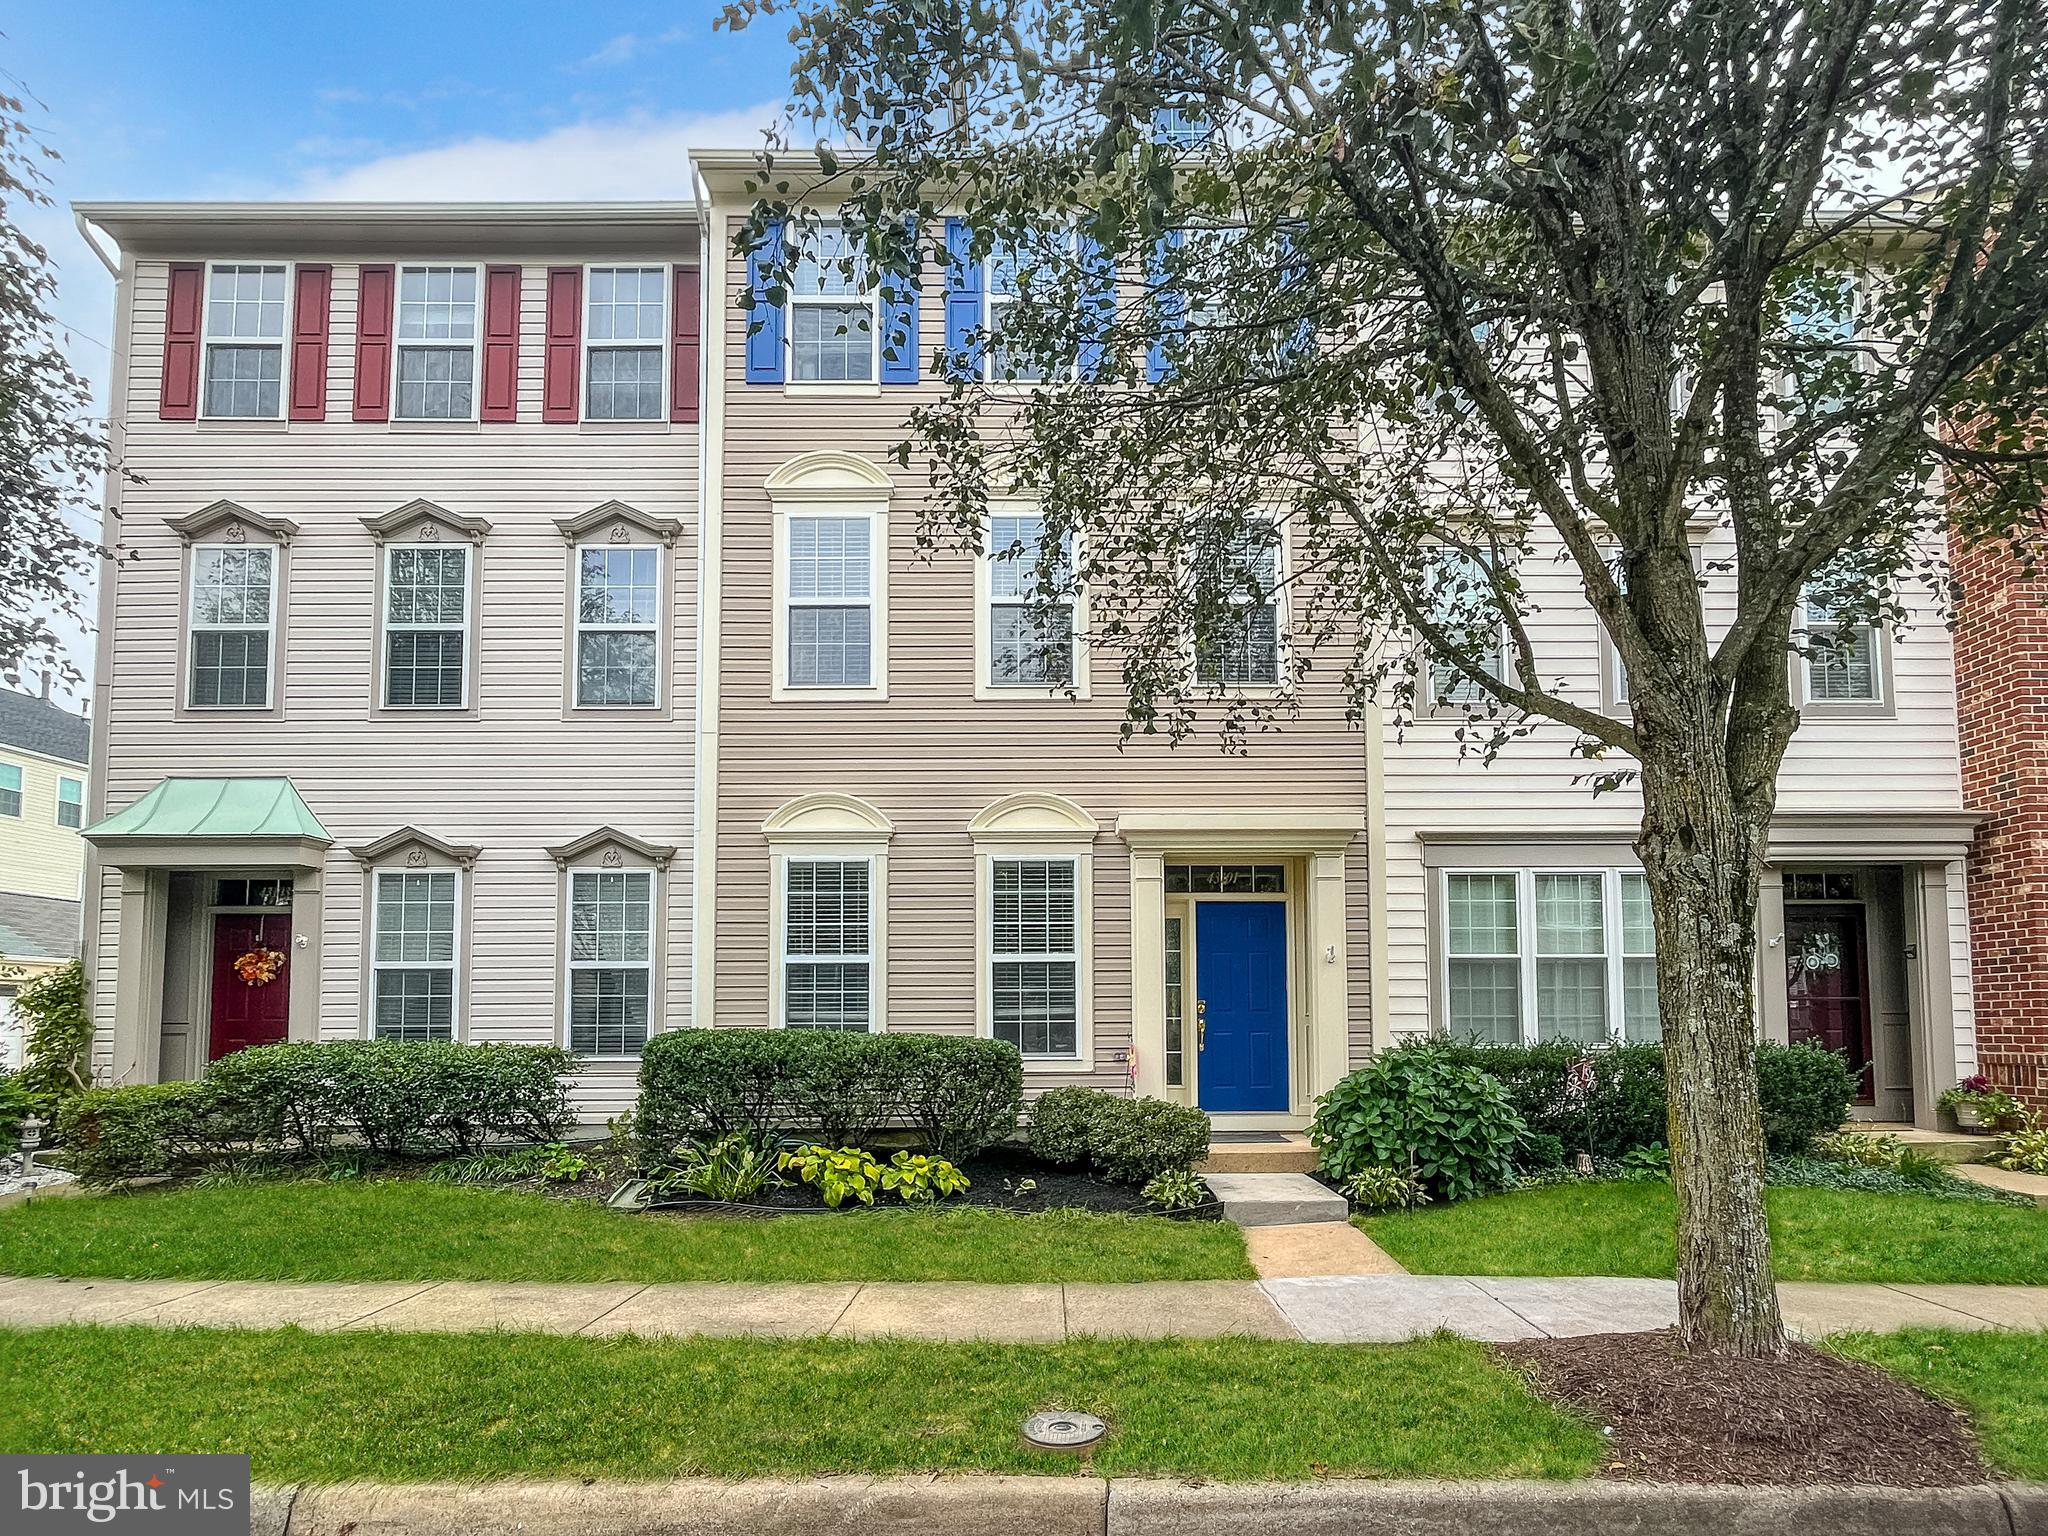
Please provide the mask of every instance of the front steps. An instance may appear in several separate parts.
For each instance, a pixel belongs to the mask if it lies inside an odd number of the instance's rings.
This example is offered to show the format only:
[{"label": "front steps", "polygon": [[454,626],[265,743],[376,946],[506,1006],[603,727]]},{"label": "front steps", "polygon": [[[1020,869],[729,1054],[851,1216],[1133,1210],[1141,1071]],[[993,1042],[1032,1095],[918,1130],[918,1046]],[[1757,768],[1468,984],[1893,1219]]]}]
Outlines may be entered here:
[{"label": "front steps", "polygon": [[1210,1173],[1205,1177],[1210,1190],[1222,1205],[1224,1218],[1244,1228],[1297,1225],[1347,1221],[1349,1208],[1343,1196],[1301,1173]]},{"label": "front steps", "polygon": [[1856,1134],[1893,1136],[1907,1148],[1944,1164],[1971,1163],[1997,1152],[1999,1143],[1996,1135],[1936,1132],[1897,1122],[1852,1121],[1842,1127],[1843,1131]]},{"label": "front steps", "polygon": [[1316,1168],[1317,1151],[1300,1132],[1284,1132],[1275,1141],[1241,1142],[1212,1140],[1206,1157],[1198,1166],[1197,1171],[1204,1174],[1308,1174]]}]

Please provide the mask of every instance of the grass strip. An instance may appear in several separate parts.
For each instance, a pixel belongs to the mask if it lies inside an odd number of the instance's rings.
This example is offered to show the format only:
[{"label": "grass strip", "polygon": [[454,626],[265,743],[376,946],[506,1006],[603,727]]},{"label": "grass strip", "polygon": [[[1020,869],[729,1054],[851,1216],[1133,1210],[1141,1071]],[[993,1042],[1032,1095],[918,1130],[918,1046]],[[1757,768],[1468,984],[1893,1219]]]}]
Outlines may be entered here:
[{"label": "grass strip", "polygon": [[1878,1365],[1929,1392],[1959,1404],[1970,1416],[1986,1461],[2006,1477],[2031,1481],[2048,1480],[2048,1333],[1915,1329],[1889,1334],[1851,1334],[1827,1339],[1824,1348]]}]

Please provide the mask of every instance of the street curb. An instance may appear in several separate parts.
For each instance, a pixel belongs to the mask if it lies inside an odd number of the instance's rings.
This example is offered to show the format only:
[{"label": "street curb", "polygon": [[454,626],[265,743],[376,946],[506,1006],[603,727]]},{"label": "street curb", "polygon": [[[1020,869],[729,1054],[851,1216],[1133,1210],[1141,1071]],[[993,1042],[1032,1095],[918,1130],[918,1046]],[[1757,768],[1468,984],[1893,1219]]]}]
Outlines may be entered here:
[{"label": "street curb", "polygon": [[1799,1488],[1575,1482],[1389,1482],[1341,1480],[1302,1484],[1226,1484],[1070,1476],[921,1476],[783,1480],[559,1483],[258,1485],[252,1513],[261,1536],[960,1536],[1273,1536],[1411,1536],[1700,1536],[1779,1536],[1789,1528],[1805,1536],[2020,1536],[2048,1532],[2048,1485],[1984,1485],[1927,1491],[1860,1487]]}]

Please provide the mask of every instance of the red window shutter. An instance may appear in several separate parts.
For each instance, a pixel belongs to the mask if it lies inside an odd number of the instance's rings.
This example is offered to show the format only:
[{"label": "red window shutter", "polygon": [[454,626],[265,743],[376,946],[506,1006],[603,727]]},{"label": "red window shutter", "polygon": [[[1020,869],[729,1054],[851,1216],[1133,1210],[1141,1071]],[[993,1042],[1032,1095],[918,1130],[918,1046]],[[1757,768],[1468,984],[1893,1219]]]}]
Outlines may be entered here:
[{"label": "red window shutter", "polygon": [[675,422],[696,422],[700,420],[701,285],[697,269],[678,266],[672,272],[671,420]]},{"label": "red window shutter", "polygon": [[483,339],[480,420],[495,422],[517,421],[518,361],[522,269],[517,266],[490,266],[485,273],[483,317]]},{"label": "red window shutter", "polygon": [[579,381],[582,272],[581,267],[552,267],[548,271],[544,360],[543,420],[549,422],[574,422],[580,419]]},{"label": "red window shutter", "polygon": [[392,366],[393,307],[396,269],[390,264],[363,264],[359,269],[353,419],[357,421],[385,421],[389,419]]},{"label": "red window shutter", "polygon": [[289,419],[295,421],[324,421],[326,413],[327,370],[329,343],[329,316],[332,268],[327,264],[300,264],[296,269],[292,320]]},{"label": "red window shutter", "polygon": [[178,263],[168,268],[164,351],[159,414],[163,420],[194,420],[197,416],[200,382],[201,325],[203,312],[204,266],[198,263]]}]

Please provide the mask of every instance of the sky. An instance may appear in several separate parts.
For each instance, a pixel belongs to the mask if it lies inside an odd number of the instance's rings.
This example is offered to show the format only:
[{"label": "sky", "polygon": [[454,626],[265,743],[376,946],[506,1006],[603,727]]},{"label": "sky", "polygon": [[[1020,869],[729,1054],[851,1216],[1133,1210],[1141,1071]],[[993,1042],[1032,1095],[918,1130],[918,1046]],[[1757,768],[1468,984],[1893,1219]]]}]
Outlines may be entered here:
[{"label": "sky", "polygon": [[[757,145],[788,83],[787,19],[771,17],[738,34],[713,25],[724,7],[708,3],[583,5],[506,0],[484,7],[433,0],[359,0],[344,13],[272,4],[121,0],[11,0],[0,23],[0,76],[35,100],[30,114],[42,144],[62,157],[51,169],[59,208],[33,211],[22,220],[49,249],[60,273],[57,311],[68,351],[103,405],[113,301],[111,280],[77,235],[68,204],[77,199],[591,199],[689,196],[688,149]],[[73,663],[90,676],[90,635],[68,634]]]}]

